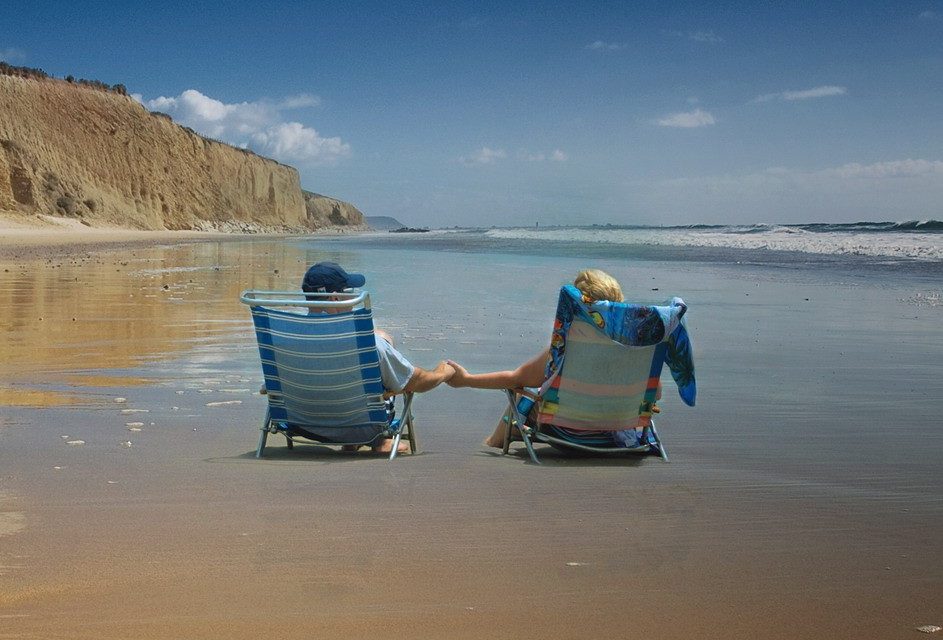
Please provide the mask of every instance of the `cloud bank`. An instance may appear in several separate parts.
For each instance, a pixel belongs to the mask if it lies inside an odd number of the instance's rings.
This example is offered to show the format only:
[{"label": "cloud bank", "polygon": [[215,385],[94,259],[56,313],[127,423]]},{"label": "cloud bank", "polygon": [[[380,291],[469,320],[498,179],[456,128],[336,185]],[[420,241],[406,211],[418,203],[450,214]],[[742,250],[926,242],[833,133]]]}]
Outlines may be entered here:
[{"label": "cloud bank", "polygon": [[[482,148],[467,156],[458,157],[459,162],[467,166],[477,166],[493,164],[509,157],[507,152],[501,148],[494,149],[487,147]],[[522,149],[516,153],[516,160],[527,162],[566,162],[569,158],[568,154],[559,148],[547,153],[541,152],[534,153]]]},{"label": "cloud bank", "polygon": [[299,122],[285,120],[282,111],[318,106],[321,99],[309,94],[300,94],[275,102],[265,100],[254,102],[228,103],[209,97],[194,89],[189,89],[174,97],[161,97],[146,101],[139,95],[132,96],[149,109],[166,113],[179,122],[206,136],[244,148],[248,148],[281,161],[291,163],[295,162],[319,165],[333,165],[351,154],[350,146],[338,137],[323,137],[314,129]]},{"label": "cloud bank", "polygon": [[692,110],[694,111],[673,113],[657,120],[656,124],[663,127],[686,128],[694,128],[711,125],[715,124],[715,119],[710,113],[699,109]]},{"label": "cloud bank", "polygon": [[804,90],[790,90],[779,92],[760,95],[754,98],[753,102],[758,103],[767,102],[775,100],[792,101],[813,99],[843,95],[847,93],[847,87],[831,85],[826,85]]},{"label": "cloud bank", "polygon": [[781,223],[842,220],[900,220],[938,218],[938,204],[943,198],[943,160],[910,158],[870,163],[855,162],[814,170],[775,167],[753,173],[698,176],[649,181],[634,181],[626,187],[636,197],[640,211],[658,212],[661,224],[690,220],[690,210],[698,211],[698,221],[724,223],[773,221]]}]

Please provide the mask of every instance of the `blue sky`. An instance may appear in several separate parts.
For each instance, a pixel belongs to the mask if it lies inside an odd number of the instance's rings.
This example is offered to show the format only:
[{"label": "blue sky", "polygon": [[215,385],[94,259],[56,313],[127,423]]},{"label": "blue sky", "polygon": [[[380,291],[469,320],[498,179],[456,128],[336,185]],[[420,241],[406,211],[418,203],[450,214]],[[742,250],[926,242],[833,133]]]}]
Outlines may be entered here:
[{"label": "blue sky", "polygon": [[304,188],[352,202],[368,215],[391,215],[411,225],[671,224],[943,219],[943,0],[888,2],[733,4],[678,3],[352,2],[55,2],[8,0],[0,26],[0,60],[67,75],[123,84],[144,103],[205,134],[244,146],[299,168]]}]

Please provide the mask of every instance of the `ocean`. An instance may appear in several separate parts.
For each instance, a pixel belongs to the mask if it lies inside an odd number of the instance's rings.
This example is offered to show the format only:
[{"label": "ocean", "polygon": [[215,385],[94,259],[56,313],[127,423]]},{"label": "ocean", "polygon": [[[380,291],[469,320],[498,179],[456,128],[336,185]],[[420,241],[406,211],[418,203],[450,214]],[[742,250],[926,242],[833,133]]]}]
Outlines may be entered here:
[{"label": "ocean", "polygon": [[705,262],[745,262],[770,265],[796,265],[891,269],[917,273],[940,274],[943,267],[943,222],[930,220],[923,222],[865,222],[846,224],[817,223],[798,225],[696,225],[667,227],[606,225],[533,227],[459,228],[432,230],[427,233],[376,233],[353,237],[347,236],[333,240],[349,246],[375,246],[381,238],[384,245],[408,249],[541,255],[554,254],[562,256]]}]

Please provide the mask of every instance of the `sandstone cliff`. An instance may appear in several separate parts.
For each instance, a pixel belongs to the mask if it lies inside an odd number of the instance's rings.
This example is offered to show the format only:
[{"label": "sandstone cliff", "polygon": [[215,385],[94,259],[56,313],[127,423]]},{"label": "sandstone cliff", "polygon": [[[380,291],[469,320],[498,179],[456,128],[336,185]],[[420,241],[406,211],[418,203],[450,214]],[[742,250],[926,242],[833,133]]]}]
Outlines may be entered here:
[{"label": "sandstone cliff", "polygon": [[334,226],[366,228],[364,214],[351,204],[318,194],[306,191],[303,192],[306,210],[307,223],[310,228],[317,229]]},{"label": "sandstone cliff", "polygon": [[0,211],[74,217],[91,226],[114,226],[144,229],[216,229],[238,231],[304,231],[331,225],[362,225],[363,215],[347,203],[303,192],[296,169],[249,152],[203,137],[172,122],[168,116],[150,113],[140,104],[119,92],[98,90],[61,80],[0,75]]}]

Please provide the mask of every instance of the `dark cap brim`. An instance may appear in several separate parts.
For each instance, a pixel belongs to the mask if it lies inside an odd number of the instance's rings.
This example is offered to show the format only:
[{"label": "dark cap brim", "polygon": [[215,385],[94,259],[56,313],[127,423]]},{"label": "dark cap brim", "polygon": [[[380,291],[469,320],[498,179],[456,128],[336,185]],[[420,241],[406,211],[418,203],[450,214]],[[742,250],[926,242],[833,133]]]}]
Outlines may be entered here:
[{"label": "dark cap brim", "polygon": [[355,273],[347,273],[347,286],[350,288],[358,288],[363,287],[365,283],[365,279],[364,275]]}]

